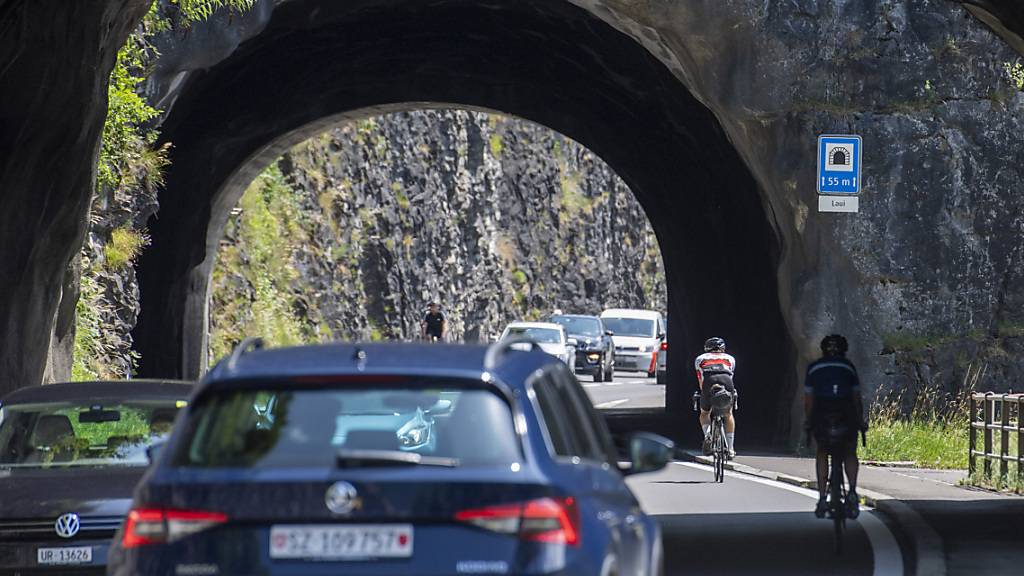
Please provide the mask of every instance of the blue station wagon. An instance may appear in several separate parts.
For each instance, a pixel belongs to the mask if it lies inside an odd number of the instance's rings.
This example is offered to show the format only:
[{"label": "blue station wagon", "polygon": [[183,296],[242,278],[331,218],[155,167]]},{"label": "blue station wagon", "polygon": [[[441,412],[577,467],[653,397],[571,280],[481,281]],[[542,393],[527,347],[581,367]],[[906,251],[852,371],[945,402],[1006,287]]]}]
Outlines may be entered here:
[{"label": "blue station wagon", "polygon": [[656,523],[643,513],[623,476],[662,468],[671,456],[671,442],[642,432],[629,439],[629,462],[620,463],[605,424],[566,365],[526,341],[505,341],[489,347],[425,344],[339,344],[263,350],[258,341],[246,341],[208,375],[137,489],[131,511],[111,547],[108,574],[351,574],[382,575],[437,574],[662,574],[661,534]]}]

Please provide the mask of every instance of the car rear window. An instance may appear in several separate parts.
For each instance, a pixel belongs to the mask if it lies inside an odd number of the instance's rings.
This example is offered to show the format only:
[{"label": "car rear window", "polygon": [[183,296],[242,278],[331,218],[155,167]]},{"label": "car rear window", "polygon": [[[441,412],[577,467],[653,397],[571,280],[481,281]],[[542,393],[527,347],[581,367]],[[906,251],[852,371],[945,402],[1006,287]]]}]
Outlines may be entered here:
[{"label": "car rear window", "polygon": [[35,468],[57,466],[96,466],[117,465],[144,466],[148,464],[146,449],[154,442],[163,440],[170,431],[179,407],[184,405],[184,400],[163,400],[139,402],[120,401],[82,400],[73,402],[55,402],[7,405],[0,409],[0,467]]},{"label": "car rear window", "polygon": [[607,329],[611,330],[616,336],[637,337],[651,338],[655,336],[655,320],[632,318],[604,317],[602,319]]},{"label": "car rear window", "polygon": [[260,390],[245,389],[219,392],[196,405],[180,449],[173,460],[177,466],[240,468],[335,467],[337,455],[342,451],[363,450],[416,453],[422,456],[452,459],[459,466],[506,466],[522,459],[509,405],[493,392],[476,389],[442,388],[301,389],[268,387]]}]

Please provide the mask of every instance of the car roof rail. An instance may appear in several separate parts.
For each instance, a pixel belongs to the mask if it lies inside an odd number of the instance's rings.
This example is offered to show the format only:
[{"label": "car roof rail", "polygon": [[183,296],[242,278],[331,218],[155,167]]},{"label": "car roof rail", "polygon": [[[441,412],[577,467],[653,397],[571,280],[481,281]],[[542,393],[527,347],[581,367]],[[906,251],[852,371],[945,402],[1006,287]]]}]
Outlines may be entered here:
[{"label": "car roof rail", "polygon": [[492,370],[499,366],[505,355],[511,350],[530,351],[536,349],[539,345],[532,339],[521,336],[516,336],[503,339],[496,342],[489,347],[485,356],[484,363],[485,370]]},{"label": "car roof rail", "polygon": [[257,350],[263,349],[265,345],[264,340],[260,337],[246,337],[233,349],[227,362],[227,369],[231,371],[235,370],[238,362],[242,356],[249,352]]}]

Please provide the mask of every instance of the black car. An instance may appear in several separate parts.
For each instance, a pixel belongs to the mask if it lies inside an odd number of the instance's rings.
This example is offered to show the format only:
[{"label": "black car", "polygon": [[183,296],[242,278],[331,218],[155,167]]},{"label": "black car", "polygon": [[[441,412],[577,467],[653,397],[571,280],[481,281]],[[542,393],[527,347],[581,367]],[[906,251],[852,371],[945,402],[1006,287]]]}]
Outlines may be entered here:
[{"label": "black car", "polygon": [[568,337],[577,340],[575,369],[577,373],[590,374],[595,382],[609,381],[613,379],[615,355],[612,337],[613,332],[607,329],[599,316],[555,314],[549,320],[565,327]]},{"label": "black car", "polygon": [[111,549],[108,574],[122,576],[172,574],[269,575],[561,574],[566,576],[600,574],[661,575],[662,548],[659,525],[642,511],[622,476],[661,469],[671,456],[672,443],[649,434],[636,434],[629,440],[630,454],[621,463],[605,425],[568,367],[532,342],[504,340],[490,347],[436,344],[338,344],[262,350],[257,343],[245,343],[207,376],[137,490],[132,508]]},{"label": "black car", "polygon": [[115,382],[80,382],[28,387],[9,394],[0,401],[0,574],[104,574],[110,541],[129,510],[133,489],[148,467],[147,450],[151,443],[168,435],[179,409],[185,405],[194,387],[184,382],[140,381]]}]

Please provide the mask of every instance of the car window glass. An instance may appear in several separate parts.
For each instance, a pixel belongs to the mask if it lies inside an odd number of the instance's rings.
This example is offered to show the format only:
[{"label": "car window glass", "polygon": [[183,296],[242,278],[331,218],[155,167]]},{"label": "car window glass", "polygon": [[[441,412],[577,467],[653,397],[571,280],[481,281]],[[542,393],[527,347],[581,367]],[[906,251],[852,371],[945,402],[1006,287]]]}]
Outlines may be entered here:
[{"label": "car window glass", "polygon": [[563,341],[563,331],[552,328],[528,327],[509,327],[504,337],[520,336],[531,339],[539,343],[559,343]]},{"label": "car window glass", "polygon": [[593,429],[593,424],[587,413],[587,407],[591,403],[585,397],[577,382],[567,371],[558,370],[553,375],[556,382],[559,395],[566,410],[566,420],[570,427],[575,433],[579,447],[576,455],[593,460],[605,461],[606,457],[605,451],[599,440],[597,432]]},{"label": "car window glass", "polygon": [[411,386],[368,389],[297,389],[293,387],[275,388],[268,384],[266,389],[224,391],[208,398],[195,408],[175,463],[180,466],[201,467],[273,468],[284,467],[334,467],[337,453],[347,450],[406,452],[455,459],[460,466],[507,465],[522,459],[509,405],[492,391],[446,387],[426,390]]},{"label": "car window glass", "polygon": [[565,316],[554,316],[550,319],[556,323],[561,324],[569,334],[575,334],[587,336],[598,336],[602,334],[601,325],[598,319],[594,318]]},{"label": "car window glass", "polygon": [[539,407],[555,454],[559,456],[576,456],[581,454],[581,445],[566,417],[567,410],[560,398],[554,384],[549,375],[545,374],[534,382],[534,389]]},{"label": "car window glass", "polygon": [[152,443],[165,439],[170,432],[179,407],[184,401],[171,400],[130,402],[124,401],[86,400],[77,401],[47,402],[4,406],[4,416],[0,425],[0,466],[7,467],[34,468],[56,466],[102,466],[113,465],[144,466],[148,464],[147,449]]},{"label": "car window glass", "polygon": [[616,336],[653,338],[656,335],[655,330],[657,324],[654,320],[635,318],[627,318],[605,317],[603,321],[605,325],[609,330],[613,331]]}]

